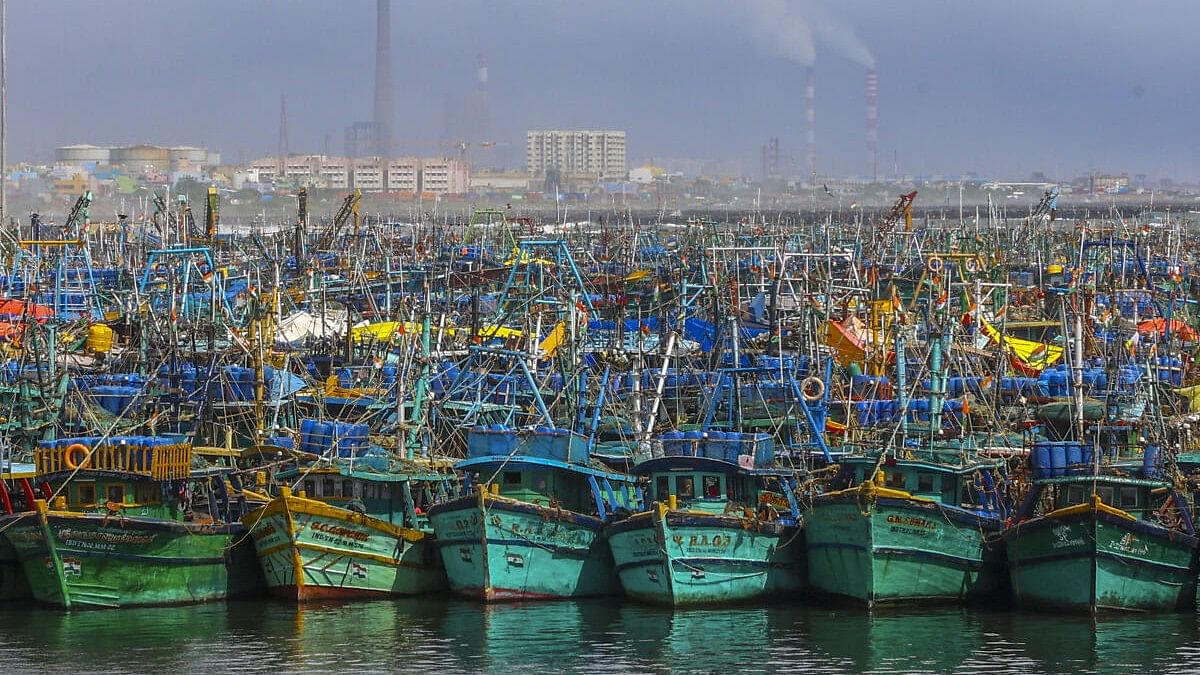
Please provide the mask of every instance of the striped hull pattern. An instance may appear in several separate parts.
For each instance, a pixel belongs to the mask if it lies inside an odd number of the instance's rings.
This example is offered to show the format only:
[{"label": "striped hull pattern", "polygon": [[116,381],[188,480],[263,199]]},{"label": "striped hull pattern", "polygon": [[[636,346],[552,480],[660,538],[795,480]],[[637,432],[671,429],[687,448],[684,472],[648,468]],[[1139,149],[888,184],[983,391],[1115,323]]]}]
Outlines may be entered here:
[{"label": "striped hull pattern", "polygon": [[995,593],[1001,578],[1002,560],[995,549],[987,543],[987,535],[1000,527],[999,520],[982,518],[964,510],[927,501],[905,498],[878,497],[870,506],[860,503],[858,490],[819,496],[805,516],[805,528],[809,586],[815,591],[849,598],[869,605],[912,600],[953,602]]},{"label": "striped hull pattern", "polygon": [[429,509],[429,517],[435,531],[451,589],[456,593],[488,602],[611,595],[620,591],[600,519],[563,510],[539,506],[484,493],[442,503]]},{"label": "striped hull pattern", "polygon": [[429,593],[446,588],[445,576],[431,536],[417,530],[399,527],[369,516],[302,497],[288,495],[277,497],[261,509],[243,518],[249,528],[269,594],[296,601],[369,598]]},{"label": "striped hull pattern", "polygon": [[220,600],[244,591],[256,576],[254,568],[243,564],[246,558],[231,549],[237,541],[249,542],[241,524],[198,524],[136,517],[50,511],[20,513],[0,519],[4,534],[17,553],[34,600],[64,608],[111,608],[131,606],[181,604]]},{"label": "striped hull pattern", "polygon": [[627,595],[643,601],[677,606],[730,603],[796,592],[802,589],[805,581],[803,536],[800,529],[724,515],[712,515],[662,509],[637,514],[612,524],[606,530],[621,585]]},{"label": "striped hull pattern", "polygon": [[1085,509],[1060,517],[1048,516],[1022,522],[1005,530],[1003,537],[1007,550],[1010,582],[1014,599],[1020,604],[1086,611],[1109,610],[1170,610],[1190,607],[1195,602],[1197,539],[1144,521],[1132,520],[1097,509]]}]

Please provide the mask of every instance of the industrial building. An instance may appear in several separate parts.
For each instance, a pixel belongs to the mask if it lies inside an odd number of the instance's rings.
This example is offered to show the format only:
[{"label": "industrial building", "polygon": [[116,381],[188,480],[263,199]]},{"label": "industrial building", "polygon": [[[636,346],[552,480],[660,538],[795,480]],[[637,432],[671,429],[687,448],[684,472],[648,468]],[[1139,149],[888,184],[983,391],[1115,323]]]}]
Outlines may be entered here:
[{"label": "industrial building", "polygon": [[527,132],[527,170],[531,176],[543,176],[550,170],[556,170],[568,175],[585,175],[598,179],[623,179],[626,174],[626,135],[624,131],[570,130],[536,130]]},{"label": "industrial building", "polygon": [[250,166],[251,179],[260,183],[285,184],[338,190],[357,189],[367,192],[430,193],[441,195],[465,194],[470,188],[470,173],[467,163],[461,159],[443,158],[417,158],[413,157],[386,159],[375,156],[354,158],[319,155],[292,155],[281,161],[279,157],[264,157],[253,161]]},{"label": "industrial building", "polygon": [[63,146],[55,149],[55,165],[79,168],[93,167],[99,165],[119,165],[130,171],[143,171],[149,169],[160,171],[187,171],[210,168],[220,164],[220,154],[204,148],[189,146],[161,146],[142,144],[127,146],[101,146],[83,144]]}]

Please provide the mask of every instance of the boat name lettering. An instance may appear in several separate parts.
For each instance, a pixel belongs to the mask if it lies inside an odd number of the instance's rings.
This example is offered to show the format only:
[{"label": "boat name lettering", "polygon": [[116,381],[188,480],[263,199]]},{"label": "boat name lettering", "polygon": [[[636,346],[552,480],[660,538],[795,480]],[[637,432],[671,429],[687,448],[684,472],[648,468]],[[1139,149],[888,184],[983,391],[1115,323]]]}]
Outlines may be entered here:
[{"label": "boat name lettering", "polygon": [[1144,556],[1149,555],[1149,548],[1146,544],[1138,542],[1132,533],[1126,533],[1120,540],[1109,542],[1109,549],[1120,552]]},{"label": "boat name lettering", "polygon": [[140,545],[152,543],[156,539],[156,535],[150,534],[140,534],[93,531],[64,528],[57,531],[56,536],[65,543],[73,545],[80,545],[91,548],[95,545]]},{"label": "boat name lettering", "polygon": [[1051,531],[1055,538],[1051,545],[1053,549],[1056,549],[1075,546],[1083,546],[1085,542],[1082,538],[1071,539],[1072,531],[1071,525],[1062,525],[1051,529]]},{"label": "boat name lettering", "polygon": [[365,541],[371,536],[367,533],[341,526],[332,525],[317,521],[310,524],[312,530],[337,537],[342,537],[360,541]]},{"label": "boat name lettering", "polygon": [[893,528],[893,530],[902,529],[906,530],[913,528],[928,530],[937,530],[937,525],[935,522],[919,516],[904,516],[893,514],[889,514],[886,518],[886,522],[891,525],[902,526],[901,528]]}]

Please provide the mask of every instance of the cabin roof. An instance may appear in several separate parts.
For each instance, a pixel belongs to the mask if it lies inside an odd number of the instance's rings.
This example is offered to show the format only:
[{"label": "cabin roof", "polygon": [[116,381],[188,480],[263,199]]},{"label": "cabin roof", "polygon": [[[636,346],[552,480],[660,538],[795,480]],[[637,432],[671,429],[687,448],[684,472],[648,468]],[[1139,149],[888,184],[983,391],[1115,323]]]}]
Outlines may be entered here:
[{"label": "cabin roof", "polygon": [[1035,480],[1035,484],[1044,485],[1072,484],[1085,483],[1095,483],[1118,484],[1153,488],[1170,487],[1168,481],[1107,475],[1076,475],[1070,476],[1048,478]]},{"label": "cabin roof", "polygon": [[508,466],[514,469],[533,468],[552,468],[603,478],[625,482],[633,481],[633,476],[602,470],[587,465],[575,464],[547,458],[522,455],[495,455],[470,458],[457,463],[454,467],[456,470],[477,472],[491,467],[498,470]]},{"label": "cabin roof", "polygon": [[631,472],[638,475],[645,475],[661,472],[694,470],[695,471],[711,471],[729,474],[738,473],[755,476],[792,476],[792,471],[780,469],[746,469],[737,464],[718,459],[692,456],[666,456],[655,458],[638,463]]}]

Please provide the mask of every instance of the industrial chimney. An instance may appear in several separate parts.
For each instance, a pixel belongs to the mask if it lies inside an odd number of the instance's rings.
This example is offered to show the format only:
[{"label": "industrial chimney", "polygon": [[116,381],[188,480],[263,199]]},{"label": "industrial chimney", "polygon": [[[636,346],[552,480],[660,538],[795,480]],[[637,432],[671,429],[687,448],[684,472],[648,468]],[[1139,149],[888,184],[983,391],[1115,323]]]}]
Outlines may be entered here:
[{"label": "industrial chimney", "polygon": [[877,72],[872,68],[867,70],[866,81],[866,140],[867,158],[866,175],[871,176],[873,182],[877,180],[877,148],[878,126],[877,79]]},{"label": "industrial chimney", "polygon": [[377,34],[374,101],[375,154],[382,157],[390,157],[392,153],[392,134],[393,112],[391,39],[390,0],[377,0]]},{"label": "industrial chimney", "polygon": [[807,137],[807,180],[815,180],[816,172],[815,118],[815,77],[814,70],[811,66],[807,68],[805,94]]}]

